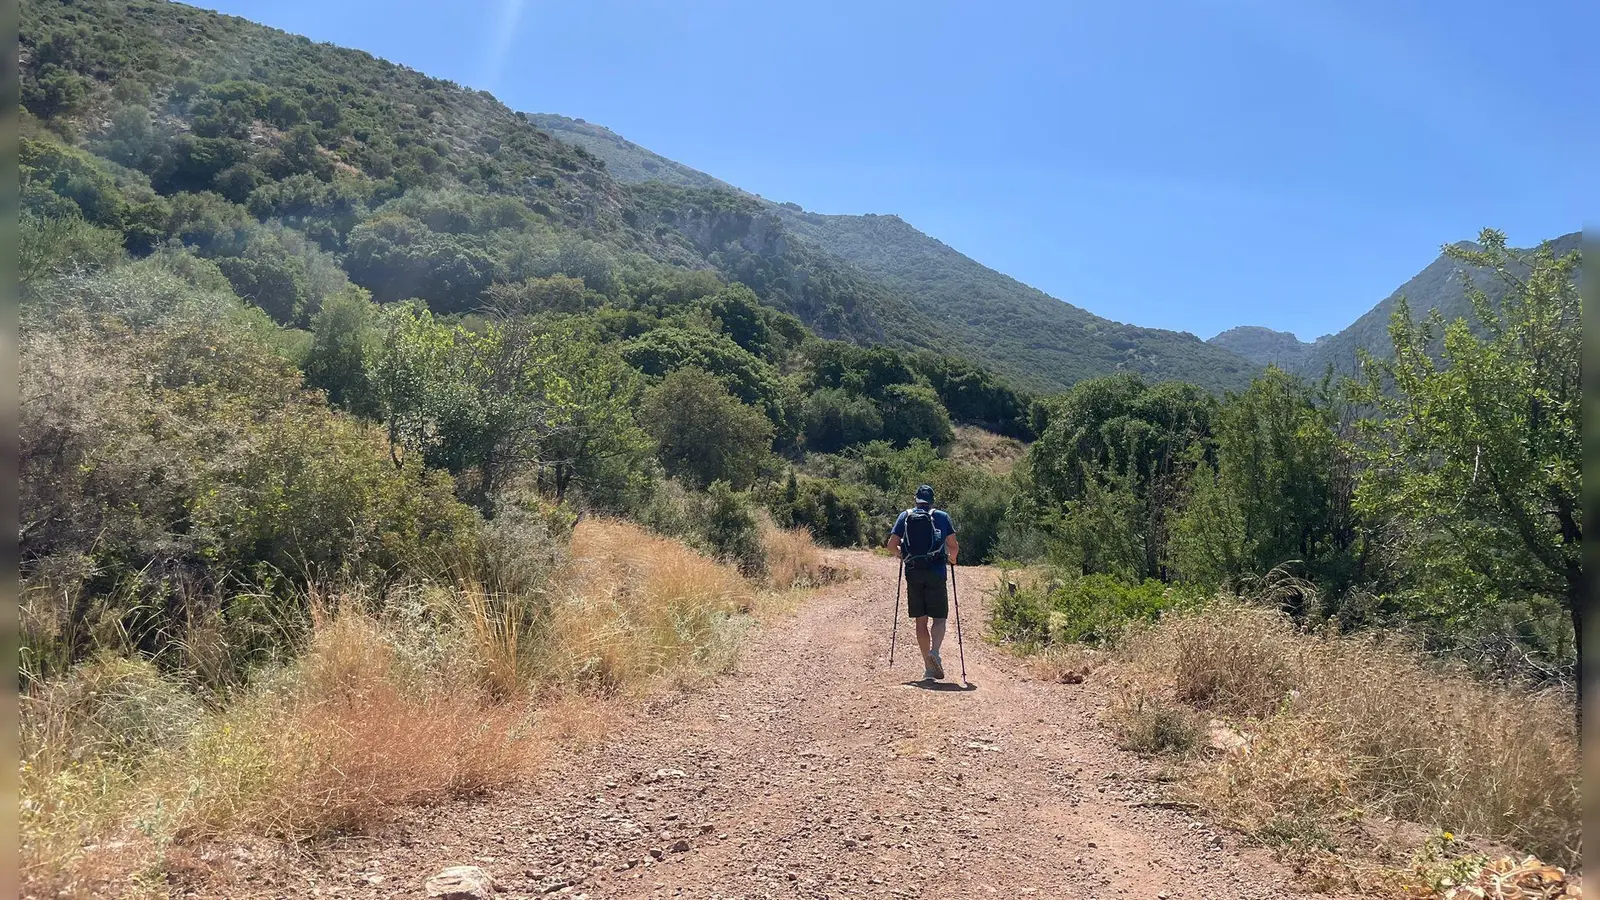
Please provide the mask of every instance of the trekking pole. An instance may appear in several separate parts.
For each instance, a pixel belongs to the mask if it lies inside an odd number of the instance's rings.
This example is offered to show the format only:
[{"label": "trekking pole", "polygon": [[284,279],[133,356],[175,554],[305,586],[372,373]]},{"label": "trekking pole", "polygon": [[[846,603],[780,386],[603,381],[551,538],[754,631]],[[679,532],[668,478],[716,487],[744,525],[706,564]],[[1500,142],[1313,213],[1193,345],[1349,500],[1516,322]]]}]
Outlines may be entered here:
[{"label": "trekking pole", "polygon": [[950,565],[951,588],[954,605],[958,639],[958,652],[960,656],[961,673],[963,686],[968,684],[964,660],[964,646],[962,640],[962,635],[958,593],[956,587],[956,564],[952,561]]},{"label": "trekking pole", "polygon": [[889,658],[889,665],[893,666],[897,633],[901,579],[903,575],[903,561],[897,558],[897,578],[895,600],[892,615],[891,648]]}]

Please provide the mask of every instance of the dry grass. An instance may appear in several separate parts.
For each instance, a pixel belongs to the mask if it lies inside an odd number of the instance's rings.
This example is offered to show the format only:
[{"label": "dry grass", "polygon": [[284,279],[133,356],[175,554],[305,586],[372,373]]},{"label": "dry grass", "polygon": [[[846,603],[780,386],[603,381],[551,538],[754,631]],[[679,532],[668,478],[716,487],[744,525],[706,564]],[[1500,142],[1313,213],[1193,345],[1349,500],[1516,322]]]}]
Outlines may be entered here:
[{"label": "dry grass", "polygon": [[219,710],[202,710],[186,691],[144,663],[112,658],[78,669],[72,676],[31,694],[24,707],[22,873],[28,885],[64,896],[88,895],[133,871],[155,884],[168,846],[243,834],[299,840],[371,827],[407,807],[503,785],[525,774],[533,760],[525,708],[495,704],[468,685],[409,669],[384,625],[359,613],[343,613],[318,622],[308,650],[295,664]]},{"label": "dry grass", "polygon": [[763,516],[761,524],[761,538],[767,562],[767,583],[776,590],[818,587],[844,580],[845,573],[825,562],[821,551],[809,530],[802,528],[782,529]]},{"label": "dry grass", "polygon": [[1199,748],[1205,737],[1204,722],[1195,711],[1157,697],[1135,687],[1113,694],[1107,718],[1121,748],[1141,753],[1171,753],[1181,755],[1190,754]]},{"label": "dry grass", "polygon": [[956,426],[950,457],[956,463],[978,467],[1000,475],[1008,474],[1027,452],[1027,446],[1016,439],[1002,436],[975,426]]},{"label": "dry grass", "polygon": [[[501,787],[528,774],[555,747],[594,743],[628,711],[606,698],[637,693],[664,678],[682,681],[725,669],[735,660],[739,635],[763,597],[738,571],[629,523],[588,519],[575,528],[569,556],[533,589],[493,592],[469,577],[454,589],[421,587],[395,593],[383,611],[364,597],[311,597],[311,631],[298,659],[207,707],[191,688],[145,662],[110,656],[79,667],[62,679],[34,685],[22,699],[21,874],[27,890],[38,895],[165,894],[167,875],[212,841],[258,838],[298,841],[373,827],[404,809]],[[769,546],[794,585],[818,578],[821,557],[803,534],[775,532]]]},{"label": "dry grass", "polygon": [[614,520],[588,519],[574,531],[570,571],[562,577],[566,587],[554,598],[534,653],[539,682],[566,684],[609,692],[640,683],[680,667],[723,668],[733,660],[738,627],[733,617],[753,611],[757,598],[752,585],[732,569],[671,540],[661,538],[636,525]]},{"label": "dry grass", "polygon": [[1028,672],[1038,680],[1072,684],[1082,683],[1106,661],[1106,653],[1079,645],[1063,645],[1049,645],[1037,653],[1025,657],[1024,664]]},{"label": "dry grass", "polygon": [[1189,780],[1194,798],[1245,830],[1281,844],[1369,859],[1389,854],[1363,825],[1384,820],[1411,822],[1517,848],[1561,864],[1575,865],[1580,856],[1578,750],[1569,699],[1492,685],[1433,662],[1394,637],[1299,634],[1285,618],[1256,607],[1221,601],[1199,612],[1174,613],[1132,637],[1122,649],[1125,680],[1150,696],[1230,717],[1248,741],[1242,749],[1222,754]]}]

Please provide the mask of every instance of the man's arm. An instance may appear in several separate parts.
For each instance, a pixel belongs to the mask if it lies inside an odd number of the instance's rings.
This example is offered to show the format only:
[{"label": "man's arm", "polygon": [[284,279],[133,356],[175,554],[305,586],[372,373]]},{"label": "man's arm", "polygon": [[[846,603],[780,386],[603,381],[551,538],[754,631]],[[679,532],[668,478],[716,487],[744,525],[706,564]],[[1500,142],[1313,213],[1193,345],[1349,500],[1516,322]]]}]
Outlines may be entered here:
[{"label": "man's arm", "polygon": [[896,534],[891,534],[887,542],[887,548],[893,553],[897,555],[900,553],[901,539],[900,535]]},{"label": "man's arm", "polygon": [[946,537],[944,543],[946,556],[951,564],[956,564],[959,551],[959,546],[956,536],[952,533]]}]

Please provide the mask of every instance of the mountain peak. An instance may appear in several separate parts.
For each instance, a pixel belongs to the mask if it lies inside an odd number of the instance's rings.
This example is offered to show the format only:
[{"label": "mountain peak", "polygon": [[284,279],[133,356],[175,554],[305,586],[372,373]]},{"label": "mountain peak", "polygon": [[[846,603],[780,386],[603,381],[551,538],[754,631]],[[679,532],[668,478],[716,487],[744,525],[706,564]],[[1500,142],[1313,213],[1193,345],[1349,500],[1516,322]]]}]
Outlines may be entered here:
[{"label": "mountain peak", "polygon": [[1206,343],[1226,349],[1259,365],[1276,364],[1283,368],[1292,370],[1298,368],[1312,345],[1302,342],[1292,333],[1274,330],[1263,326],[1246,325],[1231,328],[1209,339]]}]

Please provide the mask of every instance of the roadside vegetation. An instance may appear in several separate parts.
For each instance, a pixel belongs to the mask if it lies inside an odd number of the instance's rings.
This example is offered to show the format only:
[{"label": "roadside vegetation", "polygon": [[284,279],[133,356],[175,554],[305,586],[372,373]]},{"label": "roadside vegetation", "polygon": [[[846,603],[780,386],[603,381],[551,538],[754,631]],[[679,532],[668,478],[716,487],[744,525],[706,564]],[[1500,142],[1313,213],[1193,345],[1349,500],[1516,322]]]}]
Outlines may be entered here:
[{"label": "roadside vegetation", "polygon": [[1478,250],[1451,247],[1448,253],[1505,281],[1505,300],[1495,305],[1473,287],[1477,320],[1414,326],[1403,301],[1394,314],[1392,360],[1367,360],[1363,379],[1309,386],[1273,368],[1221,404],[1183,387],[1116,378],[1086,383],[1053,405],[1023,467],[1028,487],[1017,495],[1039,512],[1023,565],[1008,571],[989,624],[991,637],[1033,657],[1042,673],[1073,683],[1094,668],[1117,696],[1106,721],[1126,748],[1182,759],[1184,798],[1294,859],[1312,885],[1432,895],[1535,859],[1577,870],[1582,856],[1576,682],[1582,621],[1579,488],[1577,256],[1510,255],[1500,234],[1485,231]]}]

